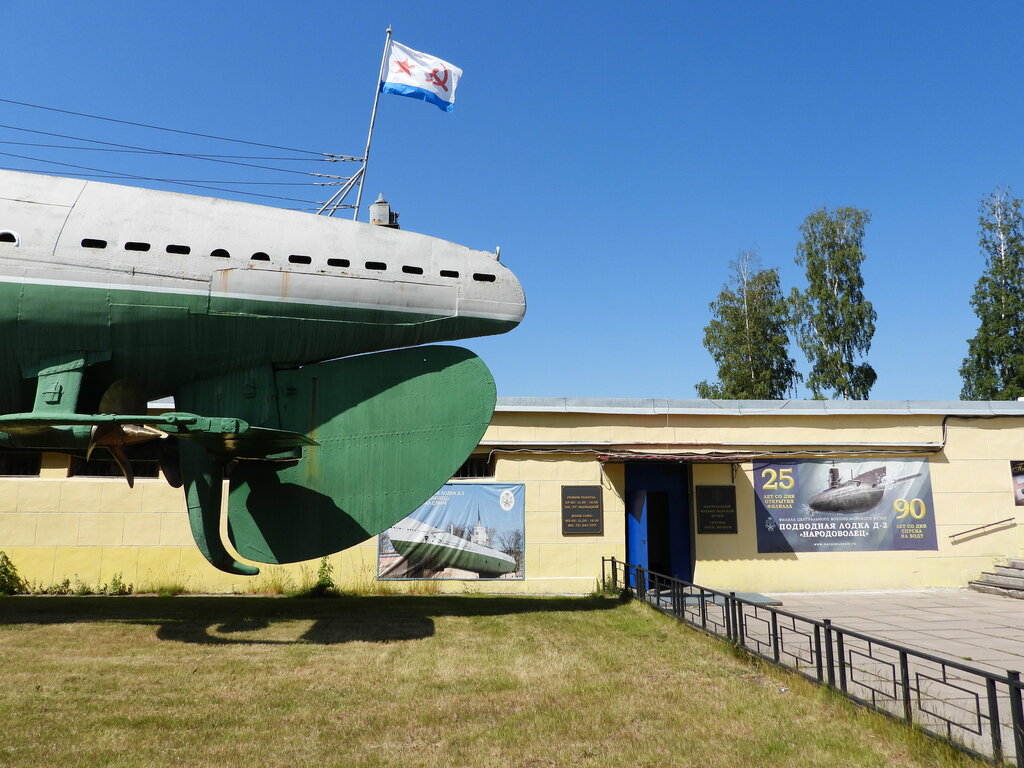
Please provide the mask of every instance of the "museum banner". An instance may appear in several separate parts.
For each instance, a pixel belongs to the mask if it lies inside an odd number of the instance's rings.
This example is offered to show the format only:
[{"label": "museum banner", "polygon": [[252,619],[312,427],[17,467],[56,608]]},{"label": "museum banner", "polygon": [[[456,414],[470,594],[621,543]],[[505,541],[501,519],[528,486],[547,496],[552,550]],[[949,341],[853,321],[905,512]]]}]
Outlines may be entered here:
[{"label": "museum banner", "polygon": [[929,465],[926,459],[843,460],[797,460],[753,463],[758,551],[764,553],[830,551],[937,550],[937,544]]},{"label": "museum banner", "polygon": [[523,484],[476,483],[448,483],[407,517],[379,536],[377,579],[524,579],[525,522],[525,490]]}]

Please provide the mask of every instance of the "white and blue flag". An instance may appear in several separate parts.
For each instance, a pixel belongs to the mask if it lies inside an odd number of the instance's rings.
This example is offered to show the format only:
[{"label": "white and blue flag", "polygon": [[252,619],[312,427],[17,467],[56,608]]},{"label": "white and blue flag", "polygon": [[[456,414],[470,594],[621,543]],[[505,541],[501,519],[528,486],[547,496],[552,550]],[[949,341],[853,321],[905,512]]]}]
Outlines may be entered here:
[{"label": "white and blue flag", "polygon": [[462,70],[443,60],[411,49],[391,39],[387,56],[386,71],[380,87],[381,92],[412,97],[434,104],[445,111],[450,112],[454,109],[455,92]]}]

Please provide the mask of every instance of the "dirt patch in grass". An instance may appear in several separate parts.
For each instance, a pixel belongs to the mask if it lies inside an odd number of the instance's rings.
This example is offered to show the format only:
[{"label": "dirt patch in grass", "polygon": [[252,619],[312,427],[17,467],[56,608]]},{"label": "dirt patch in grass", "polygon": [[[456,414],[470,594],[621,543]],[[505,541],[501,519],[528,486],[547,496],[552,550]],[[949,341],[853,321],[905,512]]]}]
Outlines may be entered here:
[{"label": "dirt patch in grass", "polygon": [[611,598],[514,598],[467,596],[372,596],[324,600],[253,597],[103,598],[0,598],[0,766],[256,765],[272,766],[630,766],[935,766],[980,765],[906,728],[855,707],[784,672],[737,657],[724,645],[637,604],[622,604]]}]

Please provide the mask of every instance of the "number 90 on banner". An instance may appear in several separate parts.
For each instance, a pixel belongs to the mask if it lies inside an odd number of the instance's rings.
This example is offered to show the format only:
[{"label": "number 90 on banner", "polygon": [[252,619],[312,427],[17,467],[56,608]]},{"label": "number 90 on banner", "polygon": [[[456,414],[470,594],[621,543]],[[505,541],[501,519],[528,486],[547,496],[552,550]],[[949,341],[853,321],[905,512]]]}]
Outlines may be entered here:
[{"label": "number 90 on banner", "polygon": [[893,508],[896,513],[896,520],[902,520],[909,517],[915,520],[921,520],[927,515],[927,507],[924,501],[920,498],[916,498],[909,500],[903,498],[899,498],[893,501]]}]

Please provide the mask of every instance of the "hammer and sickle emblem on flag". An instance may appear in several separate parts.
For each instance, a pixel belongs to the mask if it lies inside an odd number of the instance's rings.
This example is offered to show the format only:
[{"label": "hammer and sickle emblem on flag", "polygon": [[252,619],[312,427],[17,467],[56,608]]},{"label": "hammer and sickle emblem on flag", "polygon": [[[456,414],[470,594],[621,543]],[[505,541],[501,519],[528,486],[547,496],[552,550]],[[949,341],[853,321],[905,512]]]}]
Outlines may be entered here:
[{"label": "hammer and sickle emblem on flag", "polygon": [[449,113],[453,110],[456,91],[462,74],[461,68],[439,58],[409,48],[389,38],[381,70],[379,92],[410,97],[430,103]]},{"label": "hammer and sickle emblem on flag", "polygon": [[443,69],[443,74],[439,75],[438,73],[442,71],[438,68],[436,68],[426,75],[426,81],[439,87],[446,92],[448,91],[447,85],[449,78],[449,71],[447,68]]}]

